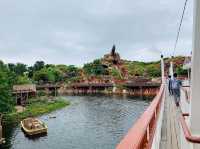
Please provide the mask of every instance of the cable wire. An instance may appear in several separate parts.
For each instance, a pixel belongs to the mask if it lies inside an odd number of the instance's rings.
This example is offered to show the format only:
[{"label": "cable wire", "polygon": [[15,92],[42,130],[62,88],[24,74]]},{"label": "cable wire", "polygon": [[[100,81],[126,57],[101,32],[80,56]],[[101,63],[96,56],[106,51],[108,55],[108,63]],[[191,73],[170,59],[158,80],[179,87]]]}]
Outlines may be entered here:
[{"label": "cable wire", "polygon": [[188,0],[185,0],[184,6],[183,9],[181,18],[178,30],[176,38],[174,47],[173,56],[174,56],[177,45],[179,38],[180,33],[183,20],[186,8]]}]

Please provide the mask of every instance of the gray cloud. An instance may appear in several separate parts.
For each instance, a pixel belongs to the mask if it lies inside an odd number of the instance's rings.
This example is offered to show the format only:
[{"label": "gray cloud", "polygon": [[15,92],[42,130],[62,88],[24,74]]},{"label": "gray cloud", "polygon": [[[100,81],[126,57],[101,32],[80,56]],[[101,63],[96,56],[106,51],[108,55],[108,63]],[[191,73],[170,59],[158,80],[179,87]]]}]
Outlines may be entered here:
[{"label": "gray cloud", "polygon": [[[70,1],[68,0],[28,0],[5,0],[0,0],[0,59],[10,62],[22,62],[32,64],[37,60],[43,60],[49,63],[56,63],[71,64],[82,65],[82,64],[102,56],[109,51],[114,42],[122,57],[131,60],[141,60],[145,61],[156,60],[160,58],[160,53],[170,56],[172,52],[179,21],[184,2],[184,0],[170,0],[166,1],[162,0],[142,0],[138,1],[134,0],[83,0],[85,1],[77,0]],[[180,36],[180,40],[175,54],[189,54],[191,50],[192,26],[192,1],[189,1]]]}]

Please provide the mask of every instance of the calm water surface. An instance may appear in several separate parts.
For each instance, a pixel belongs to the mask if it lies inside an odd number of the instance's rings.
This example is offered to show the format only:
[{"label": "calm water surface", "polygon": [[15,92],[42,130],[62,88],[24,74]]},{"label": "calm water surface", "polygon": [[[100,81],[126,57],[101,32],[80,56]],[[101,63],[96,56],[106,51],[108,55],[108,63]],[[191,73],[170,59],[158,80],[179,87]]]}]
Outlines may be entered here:
[{"label": "calm water surface", "polygon": [[[149,101],[131,97],[105,96],[65,96],[65,98],[71,101],[71,105],[65,108],[51,113],[40,117],[38,117],[48,125],[48,135],[39,138],[31,139],[25,137],[19,126],[12,129],[7,129],[6,136],[7,134],[7,144],[2,148],[9,149],[114,149],[117,144],[127,132],[128,130],[144,110],[149,104]],[[56,116],[56,119],[50,119],[49,116]]]}]

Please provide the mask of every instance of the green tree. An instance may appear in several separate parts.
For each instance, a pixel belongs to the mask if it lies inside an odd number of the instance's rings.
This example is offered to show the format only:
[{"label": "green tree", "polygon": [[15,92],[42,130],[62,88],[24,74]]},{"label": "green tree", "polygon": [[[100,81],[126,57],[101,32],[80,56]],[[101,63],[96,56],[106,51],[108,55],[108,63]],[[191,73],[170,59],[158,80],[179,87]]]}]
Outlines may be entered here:
[{"label": "green tree", "polygon": [[1,60],[0,62],[0,112],[2,113],[12,111],[13,107],[13,101],[11,97],[12,97],[11,94],[11,84],[9,84],[9,79],[8,81],[9,75],[9,70],[6,65],[5,66]]},{"label": "green tree", "polygon": [[26,65],[21,63],[17,63],[15,67],[15,73],[18,75],[23,75],[27,70]]},{"label": "green tree", "polygon": [[144,74],[145,64],[142,62],[132,62],[128,64],[128,71],[129,75],[133,76],[137,75],[142,76]]},{"label": "green tree", "polygon": [[101,75],[107,75],[108,73],[107,67],[106,69],[104,66],[105,65],[102,65],[100,60],[98,58],[96,61],[95,59],[92,63],[88,63],[83,66],[83,69],[86,74],[91,75],[98,75],[96,76]]},{"label": "green tree", "polygon": [[17,80],[16,83],[17,84],[31,84],[33,82],[29,79],[31,78],[27,78],[29,77],[25,75],[23,76],[18,76],[16,80]]},{"label": "green tree", "polygon": [[185,76],[188,74],[187,70],[183,69],[182,66],[177,66],[176,71],[178,75],[182,75]]},{"label": "green tree", "polygon": [[161,75],[161,71],[160,66],[158,66],[154,64],[151,64],[146,67],[147,73],[150,77],[160,77]]},{"label": "green tree", "polygon": [[38,82],[43,82],[44,83],[51,82],[53,80],[54,82],[54,78],[53,74],[49,73],[46,69],[44,69],[34,72],[33,77],[34,80]]},{"label": "green tree", "polygon": [[34,72],[38,71],[44,68],[45,66],[45,62],[43,61],[36,61],[34,65],[29,67],[28,68],[28,77],[31,78],[33,77]]},{"label": "green tree", "polygon": [[28,77],[31,78],[32,78],[34,73],[34,69],[33,66],[29,66],[31,67],[28,67]]},{"label": "green tree", "polygon": [[34,72],[35,71],[38,71],[44,68],[45,66],[45,62],[43,61],[36,61],[33,67]]},{"label": "green tree", "polygon": [[15,64],[11,63],[8,63],[8,67],[10,71],[15,72]]},{"label": "green tree", "polygon": [[[52,80],[50,81],[57,82],[63,81],[64,76],[63,73],[57,68],[55,67],[51,68],[53,67],[48,67],[50,68],[46,68],[48,69],[48,73],[52,75],[53,75],[52,78]],[[54,75],[54,79],[53,77]]]},{"label": "green tree", "polygon": [[79,76],[79,69],[73,65],[69,65],[67,68],[67,75],[70,79],[71,78]]},{"label": "green tree", "polygon": [[119,71],[120,70],[115,69],[117,68],[112,68],[111,71],[111,75],[116,79],[122,79],[122,77]]},{"label": "green tree", "polygon": [[9,62],[8,67],[10,71],[15,73],[17,75],[23,75],[27,70],[27,68],[25,64],[21,63],[17,63],[16,65],[12,63],[10,63]]}]

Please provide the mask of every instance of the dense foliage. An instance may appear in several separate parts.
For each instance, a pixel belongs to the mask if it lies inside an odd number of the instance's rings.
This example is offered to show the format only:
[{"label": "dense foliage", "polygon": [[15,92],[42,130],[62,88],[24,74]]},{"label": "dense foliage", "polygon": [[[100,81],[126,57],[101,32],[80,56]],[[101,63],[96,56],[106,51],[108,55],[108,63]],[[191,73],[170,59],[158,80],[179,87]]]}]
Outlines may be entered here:
[{"label": "dense foliage", "polygon": [[72,65],[68,66],[64,65],[58,65],[46,64],[42,61],[37,61],[33,66],[29,67],[27,67],[27,65],[21,63],[13,64],[14,63],[4,64],[1,60],[0,62],[0,113],[9,112],[13,111],[14,101],[12,95],[12,88],[14,84],[20,84],[41,83],[55,83],[63,81],[67,82],[79,79],[80,75],[80,69]]},{"label": "dense foliage", "polygon": [[55,110],[62,108],[70,104],[70,102],[62,99],[63,98],[59,98],[55,100],[53,100],[50,102],[46,99],[32,99],[28,105],[26,106],[26,110],[20,113],[16,113],[15,111],[7,114],[6,115],[4,118],[4,121],[7,123],[5,124],[12,123],[13,123],[21,121],[23,119],[31,116],[32,117],[37,116],[54,111]]},{"label": "dense foliage", "polygon": [[179,76],[181,75],[182,76],[187,76],[188,73],[187,70],[183,69],[181,66],[177,66],[176,71]]},{"label": "dense foliage", "polygon": [[[14,75],[13,77],[11,72],[10,74],[8,67],[1,61],[0,62],[0,112],[4,113],[2,112],[12,111],[13,107],[13,104],[11,96],[11,84],[12,84],[11,80],[13,81]],[[8,78],[12,78],[11,79],[10,81]]]},{"label": "dense foliage", "polygon": [[[47,83],[70,83],[76,81],[78,81],[91,76],[98,77],[100,78],[105,75],[110,76],[115,79],[124,79],[124,77],[144,76],[152,78],[161,76],[160,61],[147,63],[143,62],[133,61],[125,61],[119,66],[108,66],[102,63],[102,59],[97,59],[90,63],[84,64],[83,68],[79,68],[73,65],[60,65],[46,64],[42,61],[36,61],[34,65],[29,67],[22,63],[13,64],[13,63],[4,64],[1,60],[0,63],[0,112],[8,112],[13,110],[14,101],[12,97],[11,91],[14,84],[25,84],[34,83],[38,84]],[[187,71],[182,69],[182,64],[185,58],[181,57],[176,57],[173,59],[174,63],[176,72],[180,75],[187,75]],[[170,60],[169,58],[165,58],[165,64],[169,64]]]},{"label": "dense foliage", "polygon": [[130,62],[125,65],[127,65],[128,73],[132,76],[138,76],[136,75],[141,76],[142,76],[144,72],[145,68],[144,70],[145,63],[141,62],[137,62],[133,61],[135,62]]},{"label": "dense foliage", "polygon": [[159,77],[161,76],[160,61],[147,63],[143,62],[140,62],[135,61],[131,62],[127,62],[126,64],[126,68],[127,67],[129,75],[132,76],[145,76],[153,78],[155,77]]},{"label": "dense foliage", "polygon": [[99,59],[96,59],[98,60],[94,60],[92,63],[88,63],[83,66],[83,68],[84,72],[88,75],[97,75],[95,76],[102,75],[108,75],[108,69],[103,65]]},{"label": "dense foliage", "polygon": [[112,68],[111,71],[111,75],[116,79],[122,79],[122,76],[119,70],[115,68]]},{"label": "dense foliage", "polygon": [[41,62],[36,62],[32,68],[33,71],[29,71],[29,76],[32,76],[32,80],[36,82],[37,83],[52,83],[63,82],[67,82],[72,80],[80,76],[80,69],[73,65],[65,66],[67,65],[58,65],[46,64],[45,66],[45,63],[40,61]]},{"label": "dense foliage", "polygon": [[146,69],[146,73],[151,77],[160,77],[161,75],[160,63],[159,65],[152,64],[148,64],[150,65],[147,65]]}]

